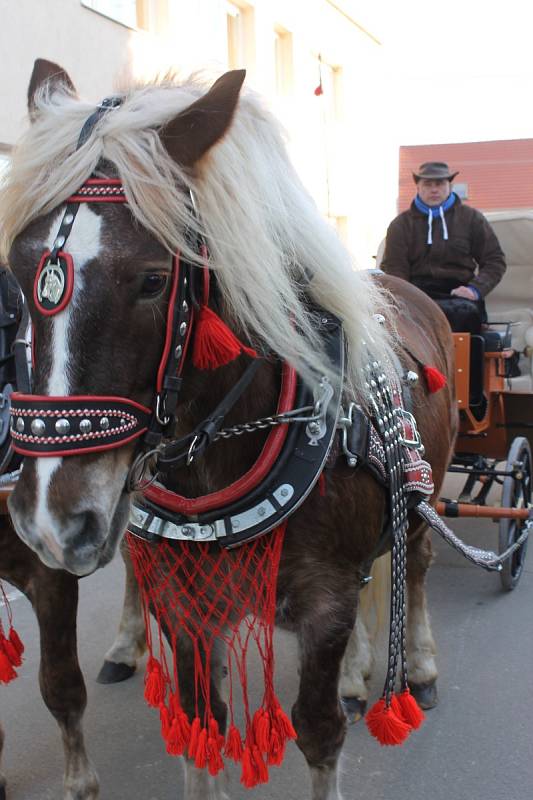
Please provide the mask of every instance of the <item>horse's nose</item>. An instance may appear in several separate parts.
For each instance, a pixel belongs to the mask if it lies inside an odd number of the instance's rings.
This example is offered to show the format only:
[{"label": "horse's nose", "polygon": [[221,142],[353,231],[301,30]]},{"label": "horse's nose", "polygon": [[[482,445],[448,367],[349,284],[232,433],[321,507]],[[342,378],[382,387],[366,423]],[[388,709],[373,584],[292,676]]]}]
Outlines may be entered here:
[{"label": "horse's nose", "polygon": [[79,575],[83,575],[93,571],[97,567],[101,548],[103,541],[98,515],[90,509],[73,515],[65,526],[62,537],[63,545],[63,559],[65,568],[69,571]]}]

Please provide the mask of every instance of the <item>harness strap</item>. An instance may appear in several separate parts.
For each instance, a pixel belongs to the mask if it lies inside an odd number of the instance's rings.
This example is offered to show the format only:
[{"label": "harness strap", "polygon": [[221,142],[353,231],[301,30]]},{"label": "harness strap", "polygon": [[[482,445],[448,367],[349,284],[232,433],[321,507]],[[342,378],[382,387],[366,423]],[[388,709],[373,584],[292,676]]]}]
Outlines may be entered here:
[{"label": "harness strap", "polygon": [[251,383],[262,363],[262,359],[253,359],[241,377],[210,415],[190,433],[160,448],[156,461],[157,470],[163,472],[168,471],[169,468],[178,466],[185,462],[188,466],[197,455],[201,455],[213,441],[216,435],[221,428],[226,416]]}]

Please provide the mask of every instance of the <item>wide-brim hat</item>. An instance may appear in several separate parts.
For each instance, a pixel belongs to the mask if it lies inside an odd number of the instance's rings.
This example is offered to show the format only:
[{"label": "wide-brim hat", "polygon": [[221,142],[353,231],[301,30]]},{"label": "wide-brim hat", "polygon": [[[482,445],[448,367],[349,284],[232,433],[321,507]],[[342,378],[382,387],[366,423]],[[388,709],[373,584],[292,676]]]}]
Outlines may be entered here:
[{"label": "wide-brim hat", "polygon": [[451,173],[448,166],[445,162],[427,162],[420,165],[418,172],[413,172],[413,178],[416,183],[421,179],[442,179],[451,181],[458,174],[458,171]]}]

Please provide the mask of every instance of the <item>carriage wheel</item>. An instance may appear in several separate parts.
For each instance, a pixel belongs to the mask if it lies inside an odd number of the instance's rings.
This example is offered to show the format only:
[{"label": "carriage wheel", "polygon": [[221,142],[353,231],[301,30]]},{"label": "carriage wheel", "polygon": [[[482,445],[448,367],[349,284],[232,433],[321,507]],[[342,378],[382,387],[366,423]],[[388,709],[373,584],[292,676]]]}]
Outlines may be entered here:
[{"label": "carriage wheel", "polygon": [[[515,478],[509,476],[504,479],[503,484],[501,503],[502,507],[513,508],[521,508],[528,507],[531,501],[531,480],[532,458],[529,442],[525,437],[517,437],[513,440],[508,454],[507,469],[519,469],[519,477]],[[508,559],[504,563],[500,575],[503,588],[510,591],[515,588],[521,576],[526,557],[527,541]],[[526,524],[524,520],[514,519],[501,519],[499,525],[499,553],[503,552],[519,538]]]}]

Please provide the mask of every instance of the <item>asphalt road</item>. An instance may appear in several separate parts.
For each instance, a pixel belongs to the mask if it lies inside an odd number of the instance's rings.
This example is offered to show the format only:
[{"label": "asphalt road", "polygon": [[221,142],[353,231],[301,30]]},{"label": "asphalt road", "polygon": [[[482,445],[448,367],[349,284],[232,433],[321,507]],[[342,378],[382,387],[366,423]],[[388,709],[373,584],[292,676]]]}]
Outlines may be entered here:
[{"label": "asphalt road", "polygon": [[[530,547],[529,564],[515,592],[501,592],[499,577],[474,567],[440,542],[436,542],[437,556],[428,583],[433,628],[439,652],[439,706],[428,713],[426,724],[401,748],[382,748],[371,738],[361,722],[349,729],[341,761],[343,800],[525,800],[533,796],[533,543]],[[95,681],[103,655],[113,639],[115,622],[119,617],[122,587],[122,565],[118,560],[104,570],[81,582],[79,625],[80,655],[90,697],[84,723],[88,748],[100,776],[102,800],[181,800],[183,794],[180,762],[166,755],[159,734],[158,714],[145,706],[142,696],[142,668],[130,681],[114,686],[100,686]],[[25,598],[13,599],[16,625],[26,645],[26,659],[18,679],[1,690],[1,719],[7,733],[2,766],[8,778],[8,800],[60,800],[63,759],[59,731],[40,698],[37,679],[38,645],[36,622]],[[240,786],[237,773],[232,774],[232,800],[304,800],[309,797],[309,781],[305,762],[295,745],[290,745],[283,767],[271,771],[270,785],[247,792]],[[296,646],[289,635],[280,634],[276,642],[279,694],[285,707],[289,709],[296,690]],[[477,545],[496,549],[497,528],[492,522],[462,521],[453,525],[460,536]],[[372,698],[378,698],[383,679],[385,659],[383,642],[371,684]]]}]

